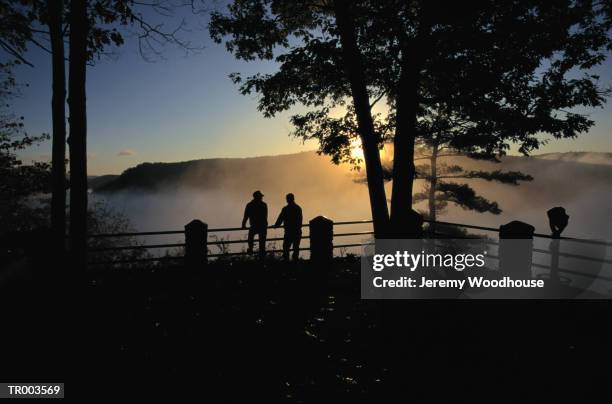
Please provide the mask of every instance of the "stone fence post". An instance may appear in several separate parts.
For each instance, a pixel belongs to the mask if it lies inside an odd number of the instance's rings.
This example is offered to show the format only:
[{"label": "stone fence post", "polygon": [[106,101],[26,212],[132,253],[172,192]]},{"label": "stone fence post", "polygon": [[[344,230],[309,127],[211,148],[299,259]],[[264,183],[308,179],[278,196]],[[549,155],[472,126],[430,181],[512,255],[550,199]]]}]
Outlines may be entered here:
[{"label": "stone fence post", "polygon": [[502,275],[517,279],[530,279],[532,275],[531,270],[532,265],[533,243],[533,236],[535,229],[532,225],[518,221],[513,221],[499,227],[499,268]]},{"label": "stone fence post", "polygon": [[206,265],[208,252],[207,245],[207,241],[208,225],[200,220],[193,220],[185,226],[185,266],[190,269],[198,269],[205,265]]},{"label": "stone fence post", "polygon": [[333,221],[323,216],[319,216],[309,221],[310,241],[310,245],[311,261],[319,262],[330,262],[333,258]]}]

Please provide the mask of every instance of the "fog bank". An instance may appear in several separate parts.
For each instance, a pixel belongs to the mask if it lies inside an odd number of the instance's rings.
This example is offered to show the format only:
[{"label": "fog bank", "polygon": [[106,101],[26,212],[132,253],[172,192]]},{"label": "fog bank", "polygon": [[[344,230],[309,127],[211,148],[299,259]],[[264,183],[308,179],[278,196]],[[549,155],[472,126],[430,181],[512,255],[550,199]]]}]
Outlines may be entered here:
[{"label": "fog bank", "polygon": [[[254,190],[262,190],[269,208],[269,222],[273,223],[284,204],[285,193],[295,193],[297,203],[301,205],[306,220],[322,214],[337,221],[371,218],[366,185],[354,181],[364,173],[353,172],[348,166],[336,166],[330,163],[328,158],[311,152],[290,155],[244,159],[218,159],[184,163],[180,166],[156,167],[155,175],[150,174],[145,187],[135,180],[125,182],[119,189],[101,194],[94,193],[96,199],[103,199],[128,218],[137,231],[178,230],[195,218],[208,223],[210,227],[236,227],[240,225],[244,207]],[[591,238],[612,238],[612,212],[609,207],[612,194],[612,165],[569,161],[563,158],[550,159],[518,157],[506,157],[498,164],[460,157],[449,159],[448,163],[461,165],[469,169],[512,170],[533,175],[534,181],[515,186],[481,180],[457,181],[469,183],[484,197],[498,202],[503,211],[501,215],[483,214],[463,210],[451,204],[439,220],[482,225],[496,227],[511,220],[521,220],[536,226],[536,232],[550,233],[545,212],[553,206],[564,206],[570,216],[570,223],[564,235]],[[422,186],[418,180],[415,192]],[[387,184],[388,198],[391,184]],[[416,207],[425,209],[425,203]]]}]

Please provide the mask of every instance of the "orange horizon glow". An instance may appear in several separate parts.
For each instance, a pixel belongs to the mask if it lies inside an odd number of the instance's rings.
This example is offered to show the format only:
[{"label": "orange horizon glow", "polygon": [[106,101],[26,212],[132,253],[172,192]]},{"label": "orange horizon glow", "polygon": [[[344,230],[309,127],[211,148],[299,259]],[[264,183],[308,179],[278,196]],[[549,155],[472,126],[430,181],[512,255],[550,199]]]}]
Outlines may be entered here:
[{"label": "orange horizon glow", "polygon": [[[364,155],[362,145],[360,138],[356,137],[350,141],[351,155],[352,158],[360,160],[359,166],[365,166]],[[384,147],[378,151],[382,161],[388,158],[388,147]]]}]

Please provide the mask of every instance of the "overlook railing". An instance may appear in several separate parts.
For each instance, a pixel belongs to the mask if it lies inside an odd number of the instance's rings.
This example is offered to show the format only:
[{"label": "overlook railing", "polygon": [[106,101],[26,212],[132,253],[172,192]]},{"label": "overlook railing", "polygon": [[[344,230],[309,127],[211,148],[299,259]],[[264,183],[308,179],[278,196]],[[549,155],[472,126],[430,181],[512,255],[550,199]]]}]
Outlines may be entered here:
[{"label": "overlook railing", "polygon": [[[185,236],[185,242],[120,246],[98,247],[88,248],[89,252],[100,252],[130,250],[142,250],[170,248],[186,248],[191,239],[201,239],[198,249],[205,253],[205,258],[217,258],[223,256],[233,256],[248,255],[247,251],[215,253],[208,253],[208,247],[213,246],[240,244],[245,245],[248,239],[225,240],[211,239],[207,236],[222,233],[239,232],[247,234],[248,230],[240,227],[222,228],[208,228],[206,224],[195,220],[185,226],[184,230],[145,232],[107,233],[87,235],[90,239],[154,236],[181,235]],[[323,224],[329,223],[330,230],[336,226],[355,225],[359,224],[364,225],[372,224],[372,220],[363,220],[335,222],[321,216],[314,219],[309,224],[303,224],[301,228],[309,228],[309,234],[302,236],[302,240],[311,240],[311,234],[325,233],[312,229],[312,225]],[[116,264],[155,261],[176,260],[189,259],[189,252],[184,255],[151,257],[143,258],[132,258],[109,261],[92,261],[91,264]],[[374,231],[359,231],[340,233],[336,233],[332,230],[330,243],[335,238],[354,236],[364,236],[373,235]],[[363,243],[332,244],[332,249],[359,247]],[[282,237],[267,238],[265,242],[274,242],[283,241]],[[273,254],[282,253],[281,249],[266,250],[266,254]],[[311,246],[298,248],[301,251],[311,251]],[[268,226],[268,230],[277,230],[275,226]],[[323,238],[330,238],[326,234]]]},{"label": "overlook railing", "polygon": [[[122,246],[96,247],[88,249],[93,253],[109,251],[161,249],[176,248],[184,248],[184,255],[132,258],[107,261],[92,261],[91,264],[99,264],[110,265],[152,261],[168,261],[183,262],[185,266],[198,268],[205,264],[208,260],[226,256],[242,256],[250,253],[243,251],[229,251],[228,245],[244,245],[248,239],[219,240],[217,234],[240,232],[244,234],[248,231],[240,227],[222,228],[209,228],[205,223],[195,220],[185,226],[183,230],[102,234],[93,234],[88,238],[110,238],[156,236],[183,235],[185,241],[181,243],[166,243]],[[548,249],[533,248],[530,253],[549,256],[548,266],[534,261],[532,267],[549,271],[551,277],[563,274],[585,277],[591,277],[612,282],[612,272],[609,277],[598,272],[596,276],[587,272],[582,272],[559,267],[560,258],[581,260],[585,262],[595,262],[599,264],[612,264],[610,259],[559,251],[559,240],[569,240],[573,242],[605,247],[612,246],[611,242],[559,236],[560,232],[556,234],[543,234],[533,232],[533,227],[521,222],[512,222],[498,228],[450,222],[424,220],[425,223],[434,224],[436,229],[457,228],[483,231],[489,233],[496,233],[500,239],[506,238],[523,238],[552,239]],[[372,225],[372,220],[362,220],[334,222],[324,217],[319,216],[301,227],[310,229],[308,233],[301,238],[309,242],[309,246],[299,248],[300,251],[309,251],[311,258],[330,258],[340,249],[357,248],[373,241],[357,242],[333,243],[338,239],[361,236],[373,236],[374,231],[349,231],[333,233],[337,226],[364,225]],[[223,247],[225,251],[217,253],[210,253],[208,248],[214,246]],[[490,245],[500,245],[498,241],[488,237],[485,242]],[[283,251],[279,249],[271,248],[265,254],[277,254]],[[283,241],[282,237],[267,238],[267,242]],[[450,237],[442,232],[436,232],[434,238]],[[504,236],[504,231],[508,233],[509,225],[514,233],[511,237]],[[489,255],[489,258],[500,259],[494,255]],[[522,236],[519,232],[528,231]],[[462,236],[450,236],[455,239]],[[268,229],[276,229],[271,225]]]}]

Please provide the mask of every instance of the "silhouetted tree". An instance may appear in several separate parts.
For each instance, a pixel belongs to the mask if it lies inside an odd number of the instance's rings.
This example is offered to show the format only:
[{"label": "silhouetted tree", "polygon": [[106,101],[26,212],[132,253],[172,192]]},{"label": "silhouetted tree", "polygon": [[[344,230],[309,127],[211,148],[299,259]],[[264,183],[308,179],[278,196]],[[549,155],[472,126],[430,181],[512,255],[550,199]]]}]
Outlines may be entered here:
[{"label": "silhouetted tree", "polygon": [[[66,153],[66,116],[65,112],[66,92],[64,41],[68,30],[68,21],[64,20],[69,11],[64,6],[63,0],[23,0],[10,10],[11,19],[15,22],[10,25],[10,32],[2,34],[2,38],[10,38],[9,45],[5,46],[11,55],[32,66],[23,56],[28,44],[32,44],[50,53],[52,57],[52,120],[53,124],[52,151],[51,225],[53,234],[54,252],[62,252],[64,248],[64,239],[66,232],[66,192],[67,186],[65,165]],[[88,41],[93,47],[93,52],[99,52],[112,41],[120,45],[121,38],[114,29],[106,29],[91,30],[92,34]],[[103,14],[99,5],[95,10],[98,14]],[[9,14],[8,8],[3,7],[4,14]],[[50,43],[50,48],[45,45],[46,41]],[[44,26],[48,26],[48,31],[44,31]],[[103,13],[107,19],[109,13]],[[15,39],[20,37],[21,41]]]},{"label": "silhouetted tree", "polygon": [[[548,1],[540,0],[452,2],[430,1],[337,1],[234,0],[226,13],[213,13],[210,28],[213,39],[226,42],[227,49],[243,60],[274,59],[279,65],[278,71],[270,74],[258,74],[244,79],[238,74],[231,75],[243,94],[254,92],[260,93],[259,109],[269,117],[298,103],[314,109],[292,119],[302,137],[323,139],[324,152],[350,147],[350,133],[344,132],[345,125],[335,125],[332,112],[345,105],[347,98],[351,98],[364,154],[375,229],[384,227],[387,206],[380,201],[384,196],[383,173],[377,151],[383,140],[372,119],[371,106],[383,98],[390,112],[394,147],[391,206],[391,233],[399,236],[414,234],[410,226],[413,182],[416,176],[414,149],[418,134],[418,122],[427,107],[443,103],[456,115],[467,121],[479,123],[479,130],[463,138],[504,152],[509,142],[518,142],[521,152],[527,153],[541,144],[540,132],[557,137],[574,137],[594,124],[586,117],[570,110],[574,106],[600,106],[605,101],[595,77],[584,72],[603,61],[610,46],[609,32],[611,24],[609,3],[583,0]],[[481,142],[477,136],[500,136],[496,141]],[[323,127],[326,133],[315,133]]]},{"label": "silhouetted tree", "polygon": [[[479,195],[467,183],[456,183],[461,179],[480,179],[514,185],[518,185],[520,181],[532,181],[532,176],[516,171],[503,172],[499,170],[488,171],[476,170],[467,170],[456,164],[446,164],[446,158],[464,156],[498,162],[498,157],[491,152],[499,148],[496,142],[504,136],[500,134],[485,133],[477,135],[478,145],[472,136],[478,129],[478,125],[455,116],[440,108],[431,108],[426,111],[417,123],[419,134],[417,141],[415,161],[426,160],[427,164],[416,165],[416,178],[426,181],[424,191],[412,195],[415,203],[426,200],[428,203],[427,218],[432,221],[429,226],[430,232],[435,233],[437,214],[444,210],[450,201],[465,209],[480,212],[499,214],[501,210],[496,201],[490,201]],[[491,145],[486,144],[487,141],[495,142]]]},{"label": "silhouetted tree", "polygon": [[[382,167],[378,150],[380,142],[375,131],[371,110],[368,72],[370,63],[362,54],[358,41],[357,25],[349,9],[350,1],[337,0],[332,2],[236,1],[229,6],[229,15],[213,12],[210,27],[211,36],[219,43],[226,34],[233,37],[225,44],[237,57],[245,60],[274,58],[274,49],[278,46],[289,48],[289,38],[294,37],[301,43],[302,47],[295,47],[275,59],[282,64],[279,72],[274,75],[258,75],[248,78],[241,88],[243,95],[255,90],[262,94],[259,106],[265,116],[273,116],[298,102],[313,107],[326,106],[319,115],[326,115],[332,107],[345,105],[346,97],[351,97],[356,119],[356,125],[363,148],[374,229],[379,236],[387,226],[389,216],[384,186]],[[307,116],[294,118],[306,125],[310,122]],[[237,84],[243,80],[238,73],[231,76]],[[343,138],[337,146],[347,143]]]},{"label": "silhouetted tree", "polygon": [[40,193],[48,192],[50,185],[50,168],[47,163],[37,162],[30,165],[24,164],[18,157],[16,153],[48,139],[49,135],[31,136],[24,131],[23,117],[15,117],[10,110],[10,100],[14,96],[16,84],[11,72],[11,64],[0,64],[0,179],[0,231],[1,235],[11,232],[31,230],[36,227],[47,225],[45,218],[35,202],[27,199]]},{"label": "silhouetted tree", "polygon": [[374,230],[377,235],[382,235],[387,231],[388,211],[384,185],[382,178],[382,169],[379,151],[379,140],[375,131],[370,102],[370,98],[367,87],[368,82],[364,73],[365,62],[357,41],[356,23],[349,7],[352,2],[345,0],[335,0],[332,5],[338,34],[340,39],[343,68],[350,87],[357,123],[358,132],[361,136],[361,141],[367,172],[371,208],[374,225]]},{"label": "silhouetted tree", "polygon": [[[49,0],[22,0],[18,7],[0,7],[0,17],[9,16],[12,23],[6,31],[8,40],[0,42],[0,46],[23,63],[31,64],[23,57],[27,44],[31,43],[52,55],[53,84],[52,109],[53,131],[52,162],[53,172],[52,209],[52,224],[58,249],[63,248],[62,240],[65,233],[65,200],[66,182],[65,161],[66,125],[65,106],[66,96],[64,40],[68,40],[71,45],[74,40],[78,41],[74,49],[79,60],[69,61],[73,73],[70,78],[73,94],[81,93],[74,101],[71,97],[71,139],[76,136],[70,147],[71,175],[71,228],[77,232],[70,242],[78,256],[85,256],[80,250],[84,249],[85,209],[87,203],[86,166],[86,128],[84,98],[85,83],[81,82],[85,77],[85,70],[78,68],[83,63],[87,64],[106,53],[109,47],[123,45],[123,36],[114,25],[137,27],[140,54],[150,60],[150,54],[160,55],[158,47],[168,42],[175,43],[187,50],[194,50],[189,43],[180,39],[176,34],[184,28],[184,21],[171,30],[165,30],[162,23],[154,23],[143,17],[141,9],[151,9],[166,17],[177,5],[163,0],[149,3],[124,0],[72,2]],[[77,21],[73,15],[74,7],[85,9]],[[72,26],[73,22],[79,24],[76,34]],[[82,40],[85,44],[85,50],[81,50]],[[85,39],[80,38],[82,34],[86,34]],[[44,26],[48,26],[48,31],[43,30]],[[193,2],[180,5],[193,5]]]},{"label": "silhouetted tree", "polygon": [[66,98],[66,85],[64,39],[63,29],[64,21],[64,0],[47,0],[48,26],[51,46],[52,64],[52,125],[53,129],[52,138],[52,188],[51,211],[51,226],[55,245],[53,250],[62,255],[64,251],[64,240],[66,233],[66,191],[67,187],[66,174],[66,114],[65,110]]},{"label": "silhouetted tree", "polygon": [[87,13],[87,0],[71,0],[70,4],[69,81],[68,94],[69,92],[70,122],[69,154],[70,168],[70,246],[73,263],[77,266],[84,266],[86,262],[87,172],[86,143],[87,134],[86,105],[86,68],[88,57],[87,43],[89,28],[89,19]]},{"label": "silhouetted tree", "polygon": [[[477,128],[477,124],[465,121],[436,109],[430,109],[418,119],[418,136],[415,148],[415,162],[424,160],[428,163],[416,165],[415,179],[425,181],[424,190],[413,195],[414,204],[424,201],[428,201],[428,208],[423,215],[433,222],[437,221],[437,214],[443,211],[450,201],[467,210],[497,214],[501,213],[498,203],[479,196],[469,184],[455,182],[461,179],[479,179],[513,185],[519,185],[519,181],[532,181],[532,176],[516,171],[508,171],[494,170],[490,171],[476,170],[468,170],[456,164],[448,164],[446,158],[451,157],[465,157],[499,163],[498,154],[492,152],[500,146],[495,143],[490,145],[485,142],[498,142],[500,137],[493,134],[483,134],[474,139],[472,135]],[[393,160],[389,159],[383,163],[384,178],[387,182],[393,180]],[[390,124],[376,126],[384,139],[389,138]],[[339,120],[345,123],[347,132],[353,120],[350,113]],[[342,161],[358,164],[352,156],[334,156]],[[436,227],[435,223],[430,223],[428,228],[431,233],[435,232]],[[366,182],[359,175],[355,182]]]}]

